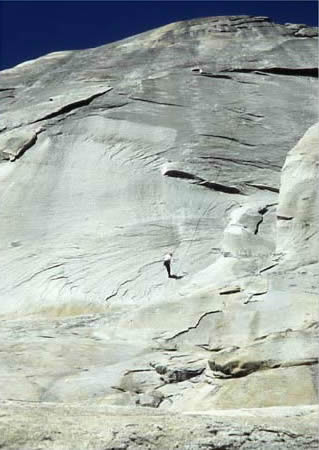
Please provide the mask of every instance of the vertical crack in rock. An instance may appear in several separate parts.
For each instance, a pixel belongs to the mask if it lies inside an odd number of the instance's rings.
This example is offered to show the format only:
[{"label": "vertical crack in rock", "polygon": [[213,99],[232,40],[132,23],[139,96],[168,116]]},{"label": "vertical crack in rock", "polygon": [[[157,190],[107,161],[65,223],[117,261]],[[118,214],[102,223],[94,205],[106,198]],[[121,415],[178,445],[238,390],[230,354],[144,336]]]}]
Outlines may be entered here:
[{"label": "vertical crack in rock", "polygon": [[257,235],[259,231],[259,228],[261,224],[263,221],[263,215],[261,215],[261,217],[259,221],[257,223],[255,229],[254,234]]},{"label": "vertical crack in rock", "polygon": [[261,216],[260,220],[257,222],[254,233],[256,235],[258,234],[260,225],[261,225],[264,219],[264,215],[268,212],[270,207],[277,205],[279,203],[271,203],[273,204],[266,205],[262,208],[258,210],[258,212]]}]

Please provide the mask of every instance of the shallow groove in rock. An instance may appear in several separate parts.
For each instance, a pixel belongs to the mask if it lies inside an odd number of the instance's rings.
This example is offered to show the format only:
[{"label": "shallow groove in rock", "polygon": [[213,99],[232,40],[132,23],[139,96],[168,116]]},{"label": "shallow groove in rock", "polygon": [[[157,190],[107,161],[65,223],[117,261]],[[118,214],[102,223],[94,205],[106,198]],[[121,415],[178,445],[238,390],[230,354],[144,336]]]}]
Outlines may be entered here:
[{"label": "shallow groove in rock", "polygon": [[266,162],[259,161],[243,160],[234,158],[230,158],[217,156],[199,156],[199,158],[204,159],[219,160],[227,162],[231,162],[235,164],[245,165],[254,167],[262,169],[276,169],[281,170],[281,166],[273,164]]}]

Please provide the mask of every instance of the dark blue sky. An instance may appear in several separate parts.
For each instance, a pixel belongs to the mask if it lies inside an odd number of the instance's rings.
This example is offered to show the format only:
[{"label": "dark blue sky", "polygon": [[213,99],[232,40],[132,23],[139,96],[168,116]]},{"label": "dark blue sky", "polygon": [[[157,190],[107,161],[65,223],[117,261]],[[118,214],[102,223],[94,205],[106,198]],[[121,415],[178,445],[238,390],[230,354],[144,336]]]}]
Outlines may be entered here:
[{"label": "dark blue sky", "polygon": [[174,21],[206,16],[243,14],[268,16],[277,23],[302,23],[318,26],[318,1],[307,0],[247,1],[216,0],[200,1],[134,1],[0,1],[0,63],[1,69],[11,67],[26,60],[32,59],[53,51],[90,48],[121,39]]}]

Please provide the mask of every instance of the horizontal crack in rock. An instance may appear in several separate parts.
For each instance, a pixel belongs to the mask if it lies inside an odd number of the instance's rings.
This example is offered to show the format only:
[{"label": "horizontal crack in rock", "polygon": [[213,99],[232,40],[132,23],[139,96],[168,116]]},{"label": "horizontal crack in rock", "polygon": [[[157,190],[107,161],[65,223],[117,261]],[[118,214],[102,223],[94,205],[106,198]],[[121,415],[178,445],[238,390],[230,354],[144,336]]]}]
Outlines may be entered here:
[{"label": "horizontal crack in rock", "polygon": [[231,288],[225,289],[219,292],[219,295],[227,295],[241,292],[241,288],[239,287],[235,287]]},{"label": "horizontal crack in rock", "polygon": [[229,75],[215,74],[209,72],[205,72],[203,71],[199,73],[201,74],[199,75],[209,78],[213,78],[228,79],[232,80],[233,78],[230,76]]},{"label": "horizontal crack in rock", "polygon": [[182,171],[182,170],[171,169],[166,171],[165,171],[164,175],[167,176],[176,178],[189,179],[202,181],[204,180],[199,177],[190,173]]},{"label": "horizontal crack in rock", "polygon": [[257,189],[263,190],[267,190],[272,192],[279,193],[279,188],[277,188],[272,186],[260,184],[251,183],[247,182],[245,182],[245,185],[256,188]]},{"label": "horizontal crack in rock", "polygon": [[127,370],[124,374],[124,376],[128,375],[132,373],[150,372],[154,371],[152,370],[154,369],[145,368],[143,369],[131,369]]},{"label": "horizontal crack in rock", "polygon": [[292,220],[294,217],[290,216],[289,217],[287,216],[277,215],[277,220],[281,220],[288,221]]},{"label": "horizontal crack in rock", "polygon": [[314,67],[306,68],[297,68],[275,67],[269,67],[267,68],[261,68],[243,69],[245,68],[239,69],[230,69],[224,72],[250,73],[254,73],[259,74],[267,73],[280,75],[297,76],[302,76],[313,77],[318,78],[318,68]]}]

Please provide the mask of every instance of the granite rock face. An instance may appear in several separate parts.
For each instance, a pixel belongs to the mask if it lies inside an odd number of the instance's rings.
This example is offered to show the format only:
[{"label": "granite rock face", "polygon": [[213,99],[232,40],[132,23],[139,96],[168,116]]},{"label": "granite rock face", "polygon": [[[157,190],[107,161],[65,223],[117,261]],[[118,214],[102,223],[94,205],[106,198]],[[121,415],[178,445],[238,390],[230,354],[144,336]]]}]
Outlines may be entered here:
[{"label": "granite rock face", "polygon": [[[71,448],[74,435],[83,438],[83,448],[220,448],[301,449],[316,448],[318,354],[319,242],[319,155],[317,29],[295,24],[277,25],[265,17],[231,16],[206,18],[173,24],[94,49],[54,53],[1,72],[0,167],[1,194],[0,251],[1,270],[0,295],[1,335],[0,380],[3,411],[0,447],[16,448]],[[168,279],[161,260],[166,252],[173,251],[173,278]],[[73,432],[65,430],[59,420],[67,413]],[[101,429],[101,419],[106,415],[111,426]],[[85,413],[84,435],[77,418]],[[51,421],[63,437],[56,435]]]}]

